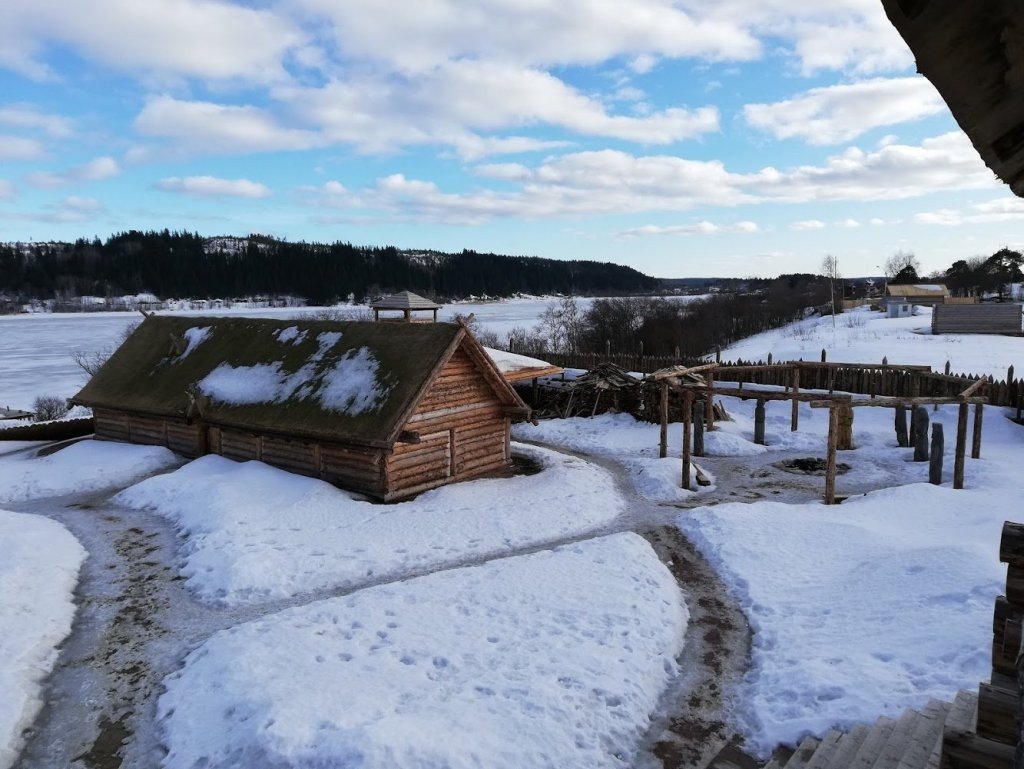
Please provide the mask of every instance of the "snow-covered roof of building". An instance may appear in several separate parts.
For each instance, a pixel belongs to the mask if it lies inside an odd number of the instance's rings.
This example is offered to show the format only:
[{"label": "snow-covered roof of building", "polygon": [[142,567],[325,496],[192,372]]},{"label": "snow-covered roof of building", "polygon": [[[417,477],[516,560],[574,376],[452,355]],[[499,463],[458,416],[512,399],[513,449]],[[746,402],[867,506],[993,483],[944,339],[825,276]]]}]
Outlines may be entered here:
[{"label": "snow-covered roof of building", "polygon": [[890,296],[899,297],[935,297],[948,296],[950,292],[944,284],[895,284],[890,283],[886,285],[886,294]]},{"label": "snow-covered roof of building", "polygon": [[390,447],[444,363],[461,346],[502,401],[511,407],[526,408],[470,333],[457,324],[387,324],[356,322],[153,316],[141,324],[73,400],[81,405],[169,417],[200,416],[207,424],[369,446]]},{"label": "snow-covered roof of building", "polygon": [[485,351],[495,364],[507,381],[512,382],[559,374],[563,372],[565,368],[559,367],[542,360],[501,350],[484,347]]},{"label": "snow-covered roof of building", "polygon": [[441,306],[423,297],[409,291],[403,291],[398,293],[384,296],[370,304],[371,308],[381,310],[428,310],[439,309]]}]

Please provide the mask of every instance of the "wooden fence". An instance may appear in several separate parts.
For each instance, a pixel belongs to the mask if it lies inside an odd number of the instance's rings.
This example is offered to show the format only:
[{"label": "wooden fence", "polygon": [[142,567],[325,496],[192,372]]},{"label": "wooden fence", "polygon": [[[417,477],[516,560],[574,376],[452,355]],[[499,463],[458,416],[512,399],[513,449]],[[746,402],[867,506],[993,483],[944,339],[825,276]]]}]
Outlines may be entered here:
[{"label": "wooden fence", "polygon": [[[968,373],[950,373],[948,363],[945,373],[932,372],[929,366],[908,366],[886,363],[874,364],[818,362],[774,362],[770,358],[766,361],[723,361],[715,376],[718,381],[786,387],[791,385],[794,366],[800,367],[800,389],[831,390],[888,397],[955,397],[972,382],[982,378],[988,383],[984,391],[991,405],[1020,408],[1024,403],[1024,380],[1015,378],[1012,365],[1008,370],[1006,379],[997,380],[991,376]],[[646,374],[672,366],[695,366],[708,362],[700,359],[686,359],[673,356],[644,356],[626,353],[556,353],[515,351],[520,354],[542,359],[565,368],[594,369],[599,363],[612,363],[626,370]]]}]

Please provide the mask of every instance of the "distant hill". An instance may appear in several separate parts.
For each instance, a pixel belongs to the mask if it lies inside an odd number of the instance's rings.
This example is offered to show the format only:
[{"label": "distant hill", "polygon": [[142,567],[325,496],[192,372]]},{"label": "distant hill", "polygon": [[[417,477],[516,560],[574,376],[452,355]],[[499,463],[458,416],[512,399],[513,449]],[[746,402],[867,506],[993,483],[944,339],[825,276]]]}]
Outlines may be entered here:
[{"label": "distant hill", "polygon": [[368,247],[342,243],[293,243],[264,236],[204,238],[194,233],[162,231],[131,231],[113,235],[105,241],[81,239],[73,243],[0,243],[0,294],[16,300],[70,296],[109,296],[148,292],[162,298],[209,298],[269,295],[304,297],[309,303],[325,303],[352,297],[358,301],[383,292],[406,289],[442,300],[484,295],[502,297],[523,294],[615,295],[658,291],[662,282],[624,265],[582,260],[561,260],[471,252],[404,251],[391,247]]}]

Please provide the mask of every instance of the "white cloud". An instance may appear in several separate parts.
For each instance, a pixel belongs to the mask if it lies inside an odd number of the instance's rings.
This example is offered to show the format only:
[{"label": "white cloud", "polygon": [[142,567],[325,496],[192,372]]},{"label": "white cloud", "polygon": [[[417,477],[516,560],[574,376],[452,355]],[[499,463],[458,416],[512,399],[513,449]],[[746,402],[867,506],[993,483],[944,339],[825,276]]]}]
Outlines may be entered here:
[{"label": "white cloud", "polygon": [[113,177],[121,173],[121,168],[117,161],[107,156],[103,156],[63,172],[36,172],[26,175],[26,181],[32,186],[49,189],[89,181],[99,181]]},{"label": "white cloud", "polygon": [[819,220],[815,220],[803,220],[794,222],[789,225],[790,229],[797,231],[802,231],[826,228],[826,224]]},{"label": "white cloud", "polygon": [[13,183],[6,180],[0,179],[0,200],[10,200],[16,197],[17,191]]},{"label": "white cloud", "polygon": [[945,226],[958,226],[966,224],[989,224],[1003,222],[1024,220],[1024,199],[1013,197],[1008,198],[999,198],[981,203],[971,205],[967,211],[955,209],[940,209],[935,211],[918,213],[914,217],[914,221],[918,223]]},{"label": "white cloud", "polygon": [[42,210],[32,213],[23,213],[3,214],[4,218],[53,224],[73,224],[87,222],[95,219],[97,215],[106,210],[103,204],[93,198],[74,196],[70,196],[48,204]]},{"label": "white cloud", "polygon": [[151,97],[133,123],[136,131],[146,136],[169,140],[181,148],[194,152],[208,152],[241,153],[308,149],[318,145],[319,140],[315,132],[283,127],[265,110],[251,106],[231,106],[208,102],[179,100],[169,96]]},{"label": "white cloud", "polygon": [[669,0],[632,0],[621,4],[598,0],[563,0],[559,2],[525,3],[520,0],[479,0],[471,4],[450,0],[410,3],[405,0],[301,0],[303,6],[330,19],[339,48],[348,56],[383,63],[406,72],[425,72],[447,61],[484,59],[521,65],[594,64],[621,56],[630,58],[634,71],[648,72],[658,57],[699,57],[717,60],[749,59],[760,55],[762,45],[746,30],[730,18],[704,19]]},{"label": "white cloud", "polygon": [[[932,85],[922,76],[889,79],[879,78],[859,82],[812,89],[794,98],[768,104],[747,104],[743,111],[746,122],[781,139],[802,138],[813,144],[833,144],[849,141],[871,129],[919,119],[946,110],[945,104]],[[895,142],[890,140],[882,143],[882,147]]]},{"label": "white cloud", "polygon": [[835,225],[843,228],[852,229],[861,227],[861,224],[857,219],[848,218],[836,222]]},{"label": "white cloud", "polygon": [[263,184],[246,179],[224,179],[206,175],[207,176],[175,177],[166,178],[157,182],[154,186],[160,190],[199,197],[237,197],[255,199],[269,197],[272,191]]},{"label": "white cloud", "polygon": [[268,82],[282,79],[286,74],[281,62],[287,51],[304,40],[295,23],[279,13],[219,0],[66,0],[5,0],[3,24],[0,28],[0,64],[30,77],[44,78],[56,76],[40,57],[49,44],[68,45],[82,57],[133,73],[140,71],[210,79]]},{"label": "white cloud", "polygon": [[712,235],[726,233],[738,233],[747,234],[759,232],[759,227],[755,222],[743,221],[727,225],[720,225],[705,220],[691,224],[683,225],[663,226],[649,225],[626,229],[615,233],[614,237],[624,239],[653,236],[671,236]]},{"label": "white cloud", "polygon": [[[638,156],[611,150],[580,152],[546,160],[534,167],[516,163],[481,165],[476,170],[479,176],[517,185],[512,191],[484,189],[447,193],[432,182],[394,174],[360,190],[349,190],[337,181],[315,188],[303,188],[300,192],[307,203],[332,208],[354,208],[377,211],[391,217],[469,224],[510,216],[528,219],[685,210],[701,207],[725,207],[766,202],[799,202],[837,200],[870,201],[909,198],[945,189],[994,188],[998,186],[965,137],[957,132],[925,140],[919,145],[890,145],[870,153],[852,148],[818,166],[802,166],[782,171],[771,167],[749,174],[730,173],[719,161],[697,161],[666,155]],[[794,224],[795,229],[815,229],[816,219]]]},{"label": "white cloud", "polygon": [[0,134],[0,160],[11,161],[18,161],[33,160],[41,157],[44,153],[43,145],[35,139]]},{"label": "white cloud", "polygon": [[9,104],[0,107],[0,125],[8,126],[19,129],[28,129],[45,133],[49,137],[55,139],[62,139],[70,137],[73,133],[72,122],[67,118],[57,115],[42,112],[33,106],[26,104]]}]

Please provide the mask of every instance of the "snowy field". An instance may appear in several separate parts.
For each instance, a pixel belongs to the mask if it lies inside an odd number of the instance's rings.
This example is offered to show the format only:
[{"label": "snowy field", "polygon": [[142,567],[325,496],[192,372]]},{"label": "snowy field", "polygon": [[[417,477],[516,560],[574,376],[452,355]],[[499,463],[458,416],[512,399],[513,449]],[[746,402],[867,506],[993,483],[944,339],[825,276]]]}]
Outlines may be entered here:
[{"label": "snowy field", "polygon": [[69,633],[75,611],[73,595],[79,569],[87,554],[75,539],[62,525],[43,517],[0,510],[0,538],[4,551],[0,566],[0,692],[0,769],[6,769],[14,763],[22,741],[22,731],[29,726],[42,705],[41,690],[43,681],[57,660],[57,647]]},{"label": "snowy field", "polygon": [[406,502],[385,505],[366,502],[325,482],[288,473],[259,462],[240,463],[213,455],[200,458],[171,473],[150,478],[122,492],[114,500],[125,506],[151,509],[171,519],[186,536],[184,573],[192,590],[206,601],[236,604],[284,598],[303,593],[368,584],[521,548],[578,536],[611,523],[627,506],[607,472],[589,463],[546,450],[516,445],[515,452],[527,455],[545,467],[541,474],[503,479],[484,479],[441,487]]},{"label": "snowy field", "polygon": [[175,769],[203,766],[289,767],[355,766],[397,769],[524,769],[590,769],[628,766],[658,697],[675,670],[674,657],[682,647],[687,615],[674,579],[642,537],[622,533],[536,554],[499,560],[364,590],[351,596],[318,602],[217,634],[189,656],[182,672],[168,679],[159,707],[170,751],[163,765]]},{"label": "snowy field", "polygon": [[834,329],[832,317],[815,317],[745,339],[722,350],[722,360],[765,360],[770,352],[775,361],[796,360],[820,360],[821,349],[826,349],[829,361],[879,364],[885,356],[890,363],[930,365],[934,371],[942,372],[948,360],[953,373],[988,375],[1005,380],[1008,366],[1013,365],[1018,372],[1024,371],[1024,337],[984,335],[931,335],[931,308],[917,307],[915,317],[890,319],[883,313],[860,308],[836,316]]}]

